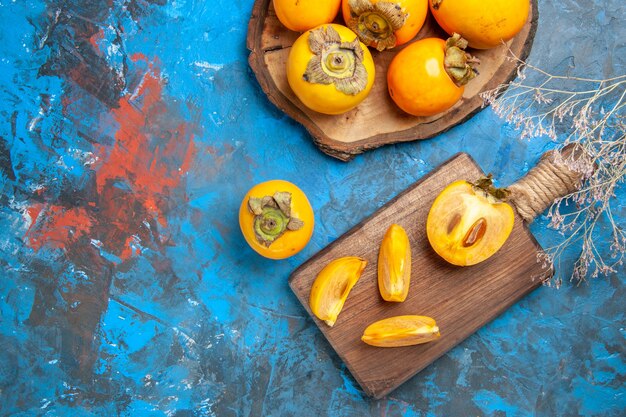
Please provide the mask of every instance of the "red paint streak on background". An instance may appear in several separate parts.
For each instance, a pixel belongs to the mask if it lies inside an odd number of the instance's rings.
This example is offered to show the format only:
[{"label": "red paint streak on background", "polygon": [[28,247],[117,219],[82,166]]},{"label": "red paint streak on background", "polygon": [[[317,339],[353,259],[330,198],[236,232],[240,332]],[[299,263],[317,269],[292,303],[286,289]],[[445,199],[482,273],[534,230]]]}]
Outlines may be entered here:
[{"label": "red paint streak on background", "polygon": [[44,245],[55,248],[63,248],[85,235],[89,233],[93,224],[93,220],[84,208],[80,207],[69,209],[56,205],[49,205],[44,208],[40,205],[29,208],[27,212],[32,219],[37,219],[37,224],[33,223],[27,233],[29,238],[28,243],[33,249],[38,250]]},{"label": "red paint streak on background", "polygon": [[[178,169],[184,158],[184,153],[177,158],[181,148],[174,137],[170,142],[174,145],[169,149],[158,144],[158,139],[148,133],[151,121],[166,117],[166,108],[160,99],[162,87],[156,74],[146,73],[136,93],[120,100],[120,107],[112,111],[114,118],[120,125],[115,137],[116,141],[105,162],[98,170],[97,181],[98,191],[102,192],[109,180],[124,180],[134,193],[143,196],[143,205],[148,212],[154,214],[164,227],[166,225],[158,202],[159,196],[170,194],[169,190],[179,185],[181,173]],[[176,132],[179,137],[185,137],[185,125],[181,123]],[[171,164],[179,158],[179,164]]]},{"label": "red paint streak on background", "polygon": [[138,256],[141,254],[141,250],[138,248],[133,248],[133,244],[136,240],[131,236],[126,239],[124,246],[122,250],[119,255],[121,259],[126,260],[131,258],[134,256]]},{"label": "red paint streak on background", "polygon": [[[99,198],[98,211],[93,211],[89,208],[65,208],[59,205],[49,204],[44,208],[34,205],[27,211],[33,222],[26,236],[31,247],[37,250],[47,244],[57,247],[62,247],[81,235],[88,235],[92,238],[101,240],[106,249],[124,260],[141,253],[133,244],[139,236],[142,240],[151,239],[151,232],[143,223],[156,219],[161,227],[167,227],[165,213],[171,203],[169,199],[172,190],[180,186],[183,174],[187,171],[194,154],[193,137],[189,125],[176,114],[170,114],[167,103],[163,100],[160,73],[151,64],[136,91],[121,98],[118,107],[110,111],[118,126],[113,147],[100,146],[95,149],[100,161],[93,167],[97,174],[96,186]],[[135,55],[132,60],[148,60],[140,55]]]},{"label": "red paint streak on background", "polygon": [[89,38],[89,42],[92,46],[95,51],[99,51],[100,50],[99,43],[104,37],[104,33],[103,29],[100,29],[99,31],[95,33]]}]

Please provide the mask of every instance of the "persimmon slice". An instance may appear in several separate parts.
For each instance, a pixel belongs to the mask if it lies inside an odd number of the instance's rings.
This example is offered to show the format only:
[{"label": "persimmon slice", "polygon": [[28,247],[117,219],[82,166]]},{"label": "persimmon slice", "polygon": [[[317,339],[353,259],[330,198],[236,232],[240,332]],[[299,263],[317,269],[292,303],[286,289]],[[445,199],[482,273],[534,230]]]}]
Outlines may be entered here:
[{"label": "persimmon slice", "polygon": [[429,212],[427,220],[427,236],[430,243],[435,252],[449,263],[460,266],[474,265],[487,259],[493,255],[501,248],[508,238],[512,230],[514,222],[514,212],[510,205],[493,195],[494,190],[489,179],[479,183],[488,187],[482,187],[463,180],[453,182],[442,191],[435,200]]},{"label": "persimmon slice", "polygon": [[426,316],[412,315],[404,315],[387,318],[376,322],[368,326],[365,330],[361,339],[365,343],[373,346],[382,347],[393,347],[408,346],[430,342],[440,337],[440,331],[434,319]]},{"label": "persimmon slice", "polygon": [[360,277],[363,270],[368,262],[358,257],[344,257],[333,260],[320,271],[315,280],[311,289],[309,304],[313,314],[332,328],[352,288],[356,283]]},{"label": "persimmon slice", "polygon": [[410,243],[405,230],[400,226],[396,224],[392,224],[387,231],[381,244],[378,260],[378,283],[380,294],[385,301],[402,302],[407,298],[410,283],[411,271],[411,252]]}]

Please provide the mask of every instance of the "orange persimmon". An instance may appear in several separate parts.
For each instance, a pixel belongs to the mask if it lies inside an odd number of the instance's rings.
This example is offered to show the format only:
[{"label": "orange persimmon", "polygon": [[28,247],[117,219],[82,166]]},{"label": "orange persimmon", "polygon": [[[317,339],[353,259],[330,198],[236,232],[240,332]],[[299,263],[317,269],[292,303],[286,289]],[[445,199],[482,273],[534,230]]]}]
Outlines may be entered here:
[{"label": "orange persimmon", "polygon": [[279,20],[284,26],[293,31],[302,32],[326,23],[331,23],[335,18],[338,13],[341,4],[341,0],[273,0],[274,9]]},{"label": "orange persimmon", "polygon": [[475,184],[462,180],[456,181],[447,186],[436,198],[428,214],[426,228],[427,236],[430,243],[435,252],[448,262],[455,265],[464,266],[474,265],[487,259],[496,253],[504,244],[508,238],[514,225],[514,213],[512,207],[501,199],[506,195],[506,191],[494,188],[491,184],[491,177],[480,180]]},{"label": "orange persimmon", "polygon": [[450,38],[446,41],[438,38],[425,38],[412,43],[398,53],[393,59],[389,66],[387,74],[388,88],[389,93],[394,102],[404,111],[415,116],[431,116],[449,109],[462,97],[465,84],[476,75],[471,65],[476,60],[463,51],[467,43],[457,35]]},{"label": "orange persimmon", "polygon": [[409,290],[411,274],[411,249],[409,239],[405,230],[399,224],[392,224],[386,232],[380,247],[378,261],[378,283],[380,294],[385,301],[402,302],[406,300]]},{"label": "orange persimmon", "polygon": [[353,256],[348,256],[333,260],[324,267],[318,274],[312,286],[309,299],[309,305],[314,315],[325,322],[328,326],[332,327],[335,323],[351,290],[359,279],[368,262],[361,258]]},{"label": "orange persimmon", "polygon": [[396,347],[409,346],[426,343],[440,338],[440,331],[434,319],[426,316],[410,315],[392,317],[378,321],[369,325],[364,331],[361,340],[367,344],[378,347]]},{"label": "orange persimmon", "polygon": [[355,32],[363,43],[380,51],[393,48],[406,43],[415,37],[422,27],[424,23],[428,10],[427,0],[342,0],[342,13],[347,26]]},{"label": "orange persimmon", "polygon": [[239,221],[240,227],[246,241],[256,252],[265,257],[273,259],[283,259],[294,255],[304,248],[311,238],[314,226],[314,216],[312,208],[305,194],[295,185],[289,182],[281,180],[272,180],[255,185],[245,196],[241,204],[239,212]]},{"label": "orange persimmon", "polygon": [[530,8],[530,0],[429,0],[430,10],[440,26],[449,34],[458,33],[469,42],[470,47],[480,49],[492,48],[514,37],[523,27],[527,21]]},{"label": "orange persimmon", "polygon": [[302,34],[292,45],[287,62],[287,82],[300,101],[308,108],[320,113],[335,115],[349,111],[358,105],[369,95],[375,79],[375,65],[369,49],[359,41],[356,34],[346,27],[338,24],[325,24]]}]

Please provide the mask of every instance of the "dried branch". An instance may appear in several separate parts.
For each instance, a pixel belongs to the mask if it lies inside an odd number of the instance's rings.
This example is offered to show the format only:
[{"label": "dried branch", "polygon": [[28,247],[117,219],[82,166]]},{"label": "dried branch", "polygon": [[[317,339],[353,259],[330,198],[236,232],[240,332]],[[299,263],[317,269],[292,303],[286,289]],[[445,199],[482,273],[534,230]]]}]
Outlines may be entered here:
[{"label": "dried branch", "polygon": [[[615,219],[611,206],[617,190],[624,182],[626,171],[626,122],[624,111],[626,104],[626,74],[606,79],[595,79],[554,75],[512,56],[518,64],[518,78],[513,81],[481,94],[486,106],[490,105],[496,114],[520,130],[522,138],[546,136],[558,143],[557,148],[562,148],[571,143],[577,143],[586,153],[586,157],[563,161],[572,169],[584,174],[585,179],[579,190],[554,202],[547,213],[551,227],[561,232],[563,239],[560,243],[547,249],[540,257],[540,261],[556,263],[557,273],[552,283],[559,287],[562,281],[558,273],[563,252],[574,245],[580,245],[581,252],[575,263],[570,280],[579,284],[587,278],[616,272],[617,267],[623,265],[626,249],[626,234],[622,226]],[[612,239],[608,254],[597,246],[596,239],[599,235],[606,236],[605,223]]]}]

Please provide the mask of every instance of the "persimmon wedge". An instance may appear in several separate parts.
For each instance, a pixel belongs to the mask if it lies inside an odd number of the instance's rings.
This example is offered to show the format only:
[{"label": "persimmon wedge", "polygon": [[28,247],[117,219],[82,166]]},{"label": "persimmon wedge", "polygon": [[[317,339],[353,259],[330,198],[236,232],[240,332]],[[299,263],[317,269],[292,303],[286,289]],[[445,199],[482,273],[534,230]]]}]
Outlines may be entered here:
[{"label": "persimmon wedge", "polygon": [[440,331],[434,319],[426,316],[412,315],[403,315],[388,318],[373,323],[366,328],[361,339],[364,343],[378,347],[395,347],[408,346],[426,343],[434,340],[440,337]]},{"label": "persimmon wedge", "polygon": [[388,229],[381,244],[378,260],[378,283],[380,294],[385,301],[402,302],[407,298],[410,284],[411,270],[411,252],[410,243],[405,230],[400,225],[392,224]]},{"label": "persimmon wedge", "polygon": [[362,272],[367,265],[367,261],[358,257],[349,256],[336,259],[327,264],[318,274],[312,286],[310,295],[309,304],[313,314],[332,328],[351,290],[360,277]]},{"label": "persimmon wedge", "polygon": [[436,198],[428,214],[426,228],[428,240],[437,254],[450,263],[459,266],[468,266],[477,264],[487,259],[493,255],[501,248],[508,238],[512,230],[514,222],[514,213],[512,207],[507,203],[503,201],[506,191],[492,187],[491,177],[480,179],[476,184],[464,180],[456,181],[447,186]]}]

